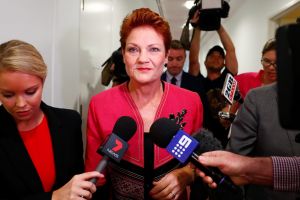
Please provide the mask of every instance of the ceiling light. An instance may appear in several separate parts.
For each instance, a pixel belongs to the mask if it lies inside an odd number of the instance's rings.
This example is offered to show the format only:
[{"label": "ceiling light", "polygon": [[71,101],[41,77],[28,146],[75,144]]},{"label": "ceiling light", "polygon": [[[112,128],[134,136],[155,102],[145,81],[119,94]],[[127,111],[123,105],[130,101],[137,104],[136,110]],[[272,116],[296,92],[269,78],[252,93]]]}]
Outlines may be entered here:
[{"label": "ceiling light", "polygon": [[190,0],[189,0],[185,2],[184,5],[187,9],[191,9],[194,4],[194,1]]},{"label": "ceiling light", "polygon": [[90,3],[85,3],[84,7],[84,11],[89,12],[95,13],[96,12],[101,12],[106,11],[110,9],[109,5],[104,3],[98,2],[88,2]]}]

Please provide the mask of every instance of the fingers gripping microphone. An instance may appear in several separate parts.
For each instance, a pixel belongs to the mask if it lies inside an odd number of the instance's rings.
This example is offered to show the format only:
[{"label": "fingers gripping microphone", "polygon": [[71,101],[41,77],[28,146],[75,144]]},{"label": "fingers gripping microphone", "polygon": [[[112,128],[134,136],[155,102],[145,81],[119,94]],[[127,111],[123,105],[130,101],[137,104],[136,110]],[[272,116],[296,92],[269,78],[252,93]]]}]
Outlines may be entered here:
[{"label": "fingers gripping microphone", "polygon": [[218,150],[222,149],[222,146],[218,140],[216,139],[206,131],[202,130],[193,137],[192,137],[183,131],[179,129],[179,125],[173,121],[169,119],[165,118],[160,118],[154,122],[150,128],[150,133],[153,138],[154,143],[160,147],[165,148],[171,155],[184,164],[191,162],[199,169],[209,176],[217,183],[219,187],[223,187],[235,193],[241,193],[240,188],[235,185],[229,178],[224,175],[216,168],[209,168],[204,166],[198,162],[198,156],[202,153],[214,150]]},{"label": "fingers gripping microphone", "polygon": [[[120,162],[128,147],[127,141],[133,136],[137,129],[137,126],[135,121],[130,117],[126,116],[122,116],[117,120],[115,124],[112,132],[106,141],[101,145],[97,151],[99,154],[104,155],[102,159],[99,163],[95,170],[101,173],[104,169],[108,163],[109,159],[113,160],[117,162]],[[94,178],[90,180],[90,181],[95,184],[98,178]]]}]

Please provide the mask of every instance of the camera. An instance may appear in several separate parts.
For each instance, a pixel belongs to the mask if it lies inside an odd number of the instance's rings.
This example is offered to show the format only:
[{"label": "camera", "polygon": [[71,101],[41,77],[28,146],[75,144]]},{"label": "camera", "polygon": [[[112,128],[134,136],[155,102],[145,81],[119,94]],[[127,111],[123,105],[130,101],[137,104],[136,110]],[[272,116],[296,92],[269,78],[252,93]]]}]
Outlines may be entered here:
[{"label": "camera", "polygon": [[225,18],[229,16],[228,15],[230,8],[228,2],[221,0],[195,0],[194,5],[190,10],[189,13],[189,19],[192,19],[196,11],[200,10],[200,14],[198,22],[194,24],[192,22],[192,26],[197,27],[198,27],[202,30],[207,31],[219,30],[221,22],[221,18]]},{"label": "camera", "polygon": [[101,79],[103,85],[108,86],[112,79],[112,81],[116,84],[114,85],[120,84],[128,80],[129,80],[129,78],[126,71],[124,62],[123,61],[123,56],[121,51],[121,47],[120,47],[111,54],[111,55],[101,66],[105,68],[102,71]]}]

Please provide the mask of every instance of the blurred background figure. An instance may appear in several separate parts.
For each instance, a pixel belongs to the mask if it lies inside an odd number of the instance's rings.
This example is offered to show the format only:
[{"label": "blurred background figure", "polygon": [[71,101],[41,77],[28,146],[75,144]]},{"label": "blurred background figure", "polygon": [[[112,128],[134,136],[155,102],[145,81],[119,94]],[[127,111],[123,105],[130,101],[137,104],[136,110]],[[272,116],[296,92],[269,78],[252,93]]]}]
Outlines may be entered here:
[{"label": "blurred background figure", "polygon": [[[213,47],[208,51],[205,62],[205,66],[207,70],[207,77],[203,76],[200,70],[199,53],[200,55],[200,46],[201,26],[198,24],[201,24],[200,17],[201,14],[199,10],[194,12],[194,13],[190,21],[194,28],[193,35],[191,41],[189,58],[190,62],[189,69],[189,73],[194,76],[195,76],[203,83],[210,111],[209,115],[205,121],[207,121],[207,128],[213,132],[214,136],[220,140],[225,147],[227,143],[227,138],[229,130],[228,126],[229,126],[228,120],[220,119],[218,113],[223,110],[228,110],[224,107],[228,107],[229,104],[226,103],[225,98],[221,97],[221,91],[223,87],[227,74],[229,73],[233,75],[236,75],[238,71],[238,64],[236,56],[235,49],[234,45],[230,37],[222,25],[218,26],[216,30],[211,30],[217,32],[223,46],[224,46],[224,50],[221,46],[217,45]],[[232,113],[236,112],[233,109],[231,112]]]},{"label": "blurred background figure", "polygon": [[[223,147],[227,145],[229,129],[231,122],[230,120],[224,118],[220,118],[219,112],[223,111],[234,115],[235,110],[230,111],[231,107],[226,101],[221,93],[227,74],[237,75],[238,69],[238,62],[236,56],[234,45],[229,35],[221,24],[220,21],[216,23],[209,20],[210,16],[204,16],[206,13],[201,13],[199,7],[195,6],[190,12],[189,21],[194,28],[190,45],[189,64],[189,74],[194,76],[204,85],[205,93],[209,109],[208,114],[204,117],[205,127],[212,132],[214,136],[221,142]],[[201,31],[208,31],[207,34],[214,32],[217,32],[218,35],[224,48],[218,45],[213,46],[207,53],[206,58],[204,63],[207,71],[207,75],[205,78],[200,70],[200,63],[199,58],[201,47],[200,48],[201,38]],[[199,179],[197,182],[192,186],[191,199],[206,199],[208,195],[210,199],[218,199],[222,197],[225,199],[229,197],[217,192],[211,191],[208,189],[203,189],[203,185]],[[227,13],[229,12],[229,7]]]},{"label": "blurred background figure", "polygon": [[200,86],[198,86],[197,81],[197,79],[186,72],[183,71],[184,64],[186,59],[186,54],[185,50],[183,46],[180,42],[179,40],[172,40],[170,50],[169,49],[168,61],[166,65],[167,70],[162,75],[162,80],[166,81],[166,82],[174,84],[178,86],[189,90],[194,91],[199,93],[199,91],[204,92],[204,88]]},{"label": "blurred background figure", "polygon": [[111,81],[112,81],[112,87],[120,84],[129,80],[129,78],[127,74],[125,69],[125,65],[123,61],[123,56],[121,50],[121,48],[118,48],[118,49],[114,51],[110,57],[102,64],[102,67],[104,67],[101,74],[101,81],[103,85],[108,86]]},{"label": "blurred background figure", "polygon": [[251,89],[265,85],[267,85],[276,81],[277,79],[277,72],[276,67],[277,69],[276,58],[276,43],[275,39],[270,39],[270,40],[266,42],[263,48],[262,53],[261,63],[263,68],[258,72],[253,72],[243,73],[235,76],[235,78],[238,82],[239,89],[242,96],[244,98],[250,89]]},{"label": "blurred background figure", "polygon": [[[216,31],[218,34],[224,48],[224,50],[221,46],[217,45],[211,48],[208,52],[204,63],[207,70],[207,77],[205,77],[201,74],[200,67],[199,57],[200,51],[200,42],[201,30],[199,26],[194,27],[193,35],[191,41],[190,53],[189,58],[190,58],[189,73],[192,75],[204,80],[204,84],[206,92],[212,89],[216,89],[217,88],[222,89],[227,73],[230,73],[235,76],[238,72],[238,64],[236,56],[235,49],[234,45],[230,37],[223,26],[221,25]],[[191,20],[192,24],[196,23],[200,23],[199,18],[200,13],[198,10],[194,15],[194,16]]]}]

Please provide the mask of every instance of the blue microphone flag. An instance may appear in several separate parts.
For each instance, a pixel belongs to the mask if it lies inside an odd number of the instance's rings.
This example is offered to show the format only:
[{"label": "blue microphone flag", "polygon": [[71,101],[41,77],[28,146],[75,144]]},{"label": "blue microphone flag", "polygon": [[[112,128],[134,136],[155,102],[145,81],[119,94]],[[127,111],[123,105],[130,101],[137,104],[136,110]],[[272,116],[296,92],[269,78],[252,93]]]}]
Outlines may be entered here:
[{"label": "blue microphone flag", "polygon": [[188,134],[181,130],[179,130],[173,138],[166,148],[166,149],[171,155],[182,163],[186,163],[190,156],[199,144],[197,140],[190,136]]}]

